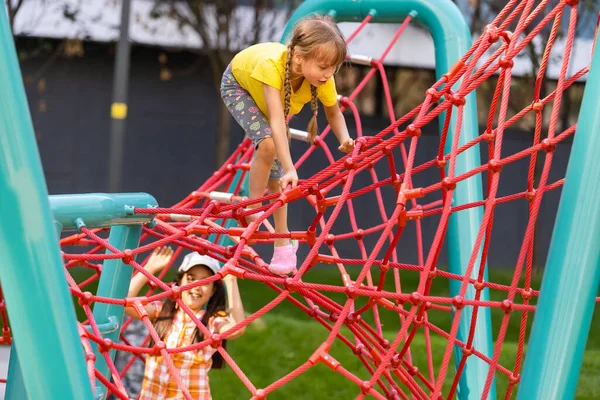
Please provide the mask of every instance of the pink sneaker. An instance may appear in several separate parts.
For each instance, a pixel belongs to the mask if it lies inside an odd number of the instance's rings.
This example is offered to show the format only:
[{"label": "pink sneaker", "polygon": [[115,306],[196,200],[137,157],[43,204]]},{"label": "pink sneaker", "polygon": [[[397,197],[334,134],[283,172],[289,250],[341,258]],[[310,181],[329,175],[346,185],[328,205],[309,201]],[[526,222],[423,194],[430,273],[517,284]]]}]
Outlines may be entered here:
[{"label": "pink sneaker", "polygon": [[271,262],[269,266],[269,271],[277,275],[285,276],[297,270],[296,269],[297,259],[296,254],[298,247],[298,242],[292,239],[292,243],[284,246],[274,247],[274,251],[273,256]]}]

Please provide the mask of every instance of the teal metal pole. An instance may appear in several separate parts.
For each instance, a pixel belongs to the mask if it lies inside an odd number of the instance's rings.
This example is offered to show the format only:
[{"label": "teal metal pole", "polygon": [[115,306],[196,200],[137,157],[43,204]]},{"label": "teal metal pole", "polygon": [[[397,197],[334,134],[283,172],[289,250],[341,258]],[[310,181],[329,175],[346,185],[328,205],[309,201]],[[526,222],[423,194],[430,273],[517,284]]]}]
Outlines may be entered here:
[{"label": "teal metal pole", "polygon": [[[27,395],[33,399],[92,399],[90,380],[86,370],[84,353],[78,335],[74,308],[64,275],[64,269],[57,244],[58,240],[51,217],[47,191],[15,49],[6,14],[3,8],[0,12],[0,219],[0,275],[12,330],[15,340],[13,348],[17,354]],[[7,393],[7,399],[15,399],[23,393]]]},{"label": "teal metal pole", "polygon": [[600,152],[600,104],[597,99],[600,88],[600,51],[596,49],[586,85],[557,215],[539,299],[536,310],[518,396],[519,400],[533,399],[556,400],[574,399],[600,281],[600,208],[597,201],[600,196],[600,164],[597,159]]},{"label": "teal metal pole", "polygon": [[154,215],[133,214],[134,208],[154,208],[158,204],[154,197],[145,193],[127,193],[117,194],[94,193],[90,194],[82,194],[56,195],[48,196],[55,221],[61,224],[64,230],[72,230],[77,228],[77,219],[82,219],[88,228],[104,228],[116,225],[130,225],[146,223],[152,219]]},{"label": "teal metal pole", "polygon": [[14,399],[25,400],[29,399],[23,378],[22,372],[18,358],[15,342],[16,338],[13,338],[13,344],[10,351],[8,370],[5,393],[5,398],[8,400]]},{"label": "teal metal pole", "polygon": [[[355,1],[335,0],[308,0],[299,6],[291,18],[284,32],[282,41],[289,37],[294,23],[302,17],[312,13],[332,14],[338,22],[358,22],[370,15],[373,23],[398,23],[409,15],[417,14],[413,21],[427,27],[431,33],[435,45],[436,73],[438,79],[452,67],[471,47],[471,36],[468,26],[456,5],[449,0],[359,0]],[[479,208],[472,208],[450,216],[448,231],[449,271],[460,276],[465,274],[483,216],[483,210]],[[488,364],[476,357],[470,357],[466,362],[458,387],[457,397],[462,400],[480,400],[489,369]],[[491,325],[491,314],[489,308],[479,308],[473,343],[473,347],[489,357],[493,354],[493,345]],[[466,97],[463,123],[460,135],[459,146],[478,137],[478,128],[475,91]],[[466,204],[482,200],[482,186],[480,174],[458,184],[453,197],[454,204]],[[480,154],[478,146],[474,146],[456,159],[456,176],[480,166]],[[465,307],[462,312],[457,337],[463,342],[467,341],[473,311],[472,307]],[[456,113],[454,113],[450,125],[445,151],[450,153],[452,138],[455,133]],[[460,282],[450,281],[450,296],[458,296],[460,289]],[[454,359],[457,367],[463,354],[460,348],[456,346]],[[465,299],[472,299],[476,296],[474,288],[470,287],[465,295]],[[487,288],[481,292],[480,300],[489,301],[489,292]],[[488,395],[489,399],[496,399],[495,380]],[[475,264],[479,265],[481,258],[481,248]],[[472,277],[477,279],[477,268],[473,269]],[[440,117],[440,130],[443,125],[444,113]],[[488,280],[486,264],[484,279]],[[461,84],[458,80],[456,87]]]},{"label": "teal metal pole", "polygon": [[[138,247],[141,235],[142,224],[150,221],[154,215],[134,214],[134,208],[153,208],[158,206],[157,201],[151,195],[144,193],[128,193],[118,194],[94,193],[93,194],[59,195],[48,196],[57,228],[61,228],[66,230],[79,228],[83,224],[89,228],[112,227],[108,242],[118,250],[133,249]],[[97,291],[97,295],[110,298],[124,298],[127,294],[133,270],[120,259],[111,259],[104,262]],[[124,310],[122,306],[102,303],[96,303],[93,312],[95,321],[99,324],[103,337],[118,342]],[[98,371],[110,380],[110,372],[107,364],[102,354],[98,351],[97,346],[93,342],[92,346],[96,354],[96,367]],[[101,384],[97,382],[97,398],[104,398],[107,392]],[[115,353],[113,349],[110,356],[114,359]],[[112,253],[107,250],[107,254]]]},{"label": "teal metal pole", "polygon": [[[18,358],[16,347],[14,346],[14,342],[17,338],[13,337],[13,344],[10,352],[5,394],[6,399],[18,399],[25,400],[29,399],[23,378],[22,372]],[[54,227],[59,238],[62,230],[62,225],[55,222]]]},{"label": "teal metal pole", "polygon": [[[124,299],[127,295],[133,271],[132,267],[122,261],[122,259],[109,259],[104,262],[98,288],[97,294],[103,297]],[[100,324],[107,324],[111,319],[119,322],[118,328],[102,335],[107,338],[116,344],[119,340],[120,330],[124,312],[124,306],[102,303],[96,303],[94,307],[93,313],[95,321]],[[138,247],[140,240],[142,225],[136,225],[114,226],[111,230],[109,238],[109,243],[116,248],[120,250],[133,249]],[[96,369],[109,380],[111,379],[110,371],[103,355],[99,351],[95,342],[92,346],[96,355]],[[102,384],[97,380],[97,392],[101,399],[105,398],[107,392]],[[111,357],[114,361],[115,350],[114,349],[109,352]],[[106,254],[112,254],[108,249]]]}]

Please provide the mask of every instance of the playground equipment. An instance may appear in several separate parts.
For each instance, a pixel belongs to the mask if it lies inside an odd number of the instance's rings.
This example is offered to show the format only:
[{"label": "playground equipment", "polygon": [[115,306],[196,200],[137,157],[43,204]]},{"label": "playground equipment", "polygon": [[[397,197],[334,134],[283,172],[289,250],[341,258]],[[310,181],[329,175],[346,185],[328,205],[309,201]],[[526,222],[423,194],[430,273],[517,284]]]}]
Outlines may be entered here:
[{"label": "playground equipment", "polygon": [[[363,82],[348,97],[340,96],[340,105],[355,118],[357,135],[361,137],[360,116],[352,100],[377,72],[385,84],[391,125],[375,136],[359,138],[354,153],[335,161],[325,141],[329,127],[296,163],[299,167],[321,150],[331,165],[301,183],[296,190],[263,198],[272,201],[250,212],[243,188],[253,149],[246,139],[218,172],[182,201],[170,208],[159,208],[149,194],[59,196],[48,198],[14,48],[5,14],[0,15],[0,53],[4,64],[0,71],[0,219],[0,280],[11,321],[12,349],[7,388],[7,399],[74,399],[103,398],[109,393],[127,399],[113,360],[115,349],[140,354],[143,349],[117,343],[129,278],[144,264],[137,259],[162,243],[204,252],[224,263],[223,273],[259,281],[279,294],[273,301],[233,329],[240,329],[284,300],[292,302],[331,331],[327,339],[306,362],[266,388],[258,388],[230,356],[226,360],[248,389],[248,397],[261,399],[315,365],[323,362],[356,386],[358,397],[393,398],[497,398],[496,376],[509,380],[499,395],[510,396],[519,384],[518,399],[572,399],[576,386],[600,278],[600,215],[597,204],[600,168],[595,159],[600,152],[600,105],[594,99],[600,88],[600,55],[595,52],[591,65],[567,77],[577,17],[577,1],[565,0],[551,7],[549,1],[510,1],[474,44],[462,17],[451,1],[328,0],[304,2],[293,15],[283,38],[297,19],[312,12],[326,12],[338,21],[361,21],[355,33],[346,38],[350,42],[369,22],[402,23],[393,41],[378,60],[353,54],[348,61],[373,67]],[[398,36],[411,21],[428,27],[435,42],[437,82],[424,94],[424,101],[408,114],[396,120],[382,63]],[[514,116],[507,116],[513,60],[546,25],[556,26],[568,16],[569,22],[560,74],[555,91],[541,99],[540,87],[556,37],[556,29],[551,30],[530,105]],[[273,276],[251,245],[282,237],[258,226],[281,205],[308,202],[315,210],[310,226],[289,235],[312,249],[292,278]],[[489,282],[486,264],[496,205],[516,200],[529,201],[528,224],[510,286]],[[533,231],[544,194],[562,186],[562,195],[541,291],[531,287]],[[433,242],[427,244],[419,235],[418,264],[406,264],[395,250],[406,225],[414,223],[418,236],[422,219],[440,217]],[[524,346],[520,341],[516,361],[508,367],[499,363],[510,316],[519,313],[524,337],[530,312],[536,311],[525,363],[521,369]],[[557,133],[558,112],[564,90],[588,73],[578,124]],[[528,113],[536,114],[536,127],[529,149],[506,156],[501,152],[504,130]],[[498,182],[503,167],[522,158],[531,160],[525,191],[499,197]],[[437,158],[416,166],[415,161],[421,129],[435,118],[440,118],[440,143]],[[479,132],[474,89],[497,73],[498,83],[485,131]],[[435,334],[446,341],[443,357],[436,365],[429,347],[427,365],[416,368],[411,358],[415,336],[423,335],[427,344]],[[328,351],[334,341],[341,341],[363,362],[370,379],[364,381],[332,358]],[[369,193],[374,194],[383,222],[360,227],[354,217],[352,202]],[[574,134],[570,160],[565,180],[548,181],[555,148]],[[303,276],[317,263],[335,265],[340,271],[340,287],[304,281]],[[87,282],[75,282],[68,271],[77,264],[96,270],[100,283],[95,295],[84,291]],[[401,327],[390,342],[384,339],[378,314],[397,313]],[[56,245],[61,229],[77,229],[79,234],[62,239],[63,250],[73,244],[91,246],[87,253],[65,252],[62,258]],[[363,255],[361,259],[346,258],[335,244],[353,239]],[[330,231],[342,212],[348,213],[354,231],[335,235]],[[399,284],[403,274],[419,273],[419,287],[412,293],[403,292]],[[451,289],[448,298],[429,294],[433,279],[447,279]],[[428,315],[443,311],[452,315],[452,324],[444,329],[431,323]],[[436,268],[443,240],[450,249],[448,271]],[[69,290],[83,307],[88,323],[77,324]],[[490,309],[501,309],[504,313],[493,342]],[[430,168],[439,170],[439,181],[422,183],[418,174]],[[386,209],[381,200],[383,187],[393,187],[394,207]],[[361,188],[352,186],[357,174],[371,174],[374,184]],[[158,277],[151,282],[163,291],[152,298],[172,296],[175,292]],[[266,213],[245,228],[236,223],[257,210]],[[532,180],[536,157],[545,157],[540,181]],[[374,165],[389,166],[389,177],[379,180]],[[552,107],[549,127],[542,125],[543,110]],[[488,147],[489,161],[482,165],[479,157],[481,147]],[[326,295],[343,292],[347,299],[339,304]],[[490,301],[490,290],[506,294],[503,301]],[[352,279],[345,269],[351,264],[362,266]],[[377,235],[375,246],[367,251],[364,238]],[[395,292],[383,289],[386,279],[395,281]],[[211,336],[195,347],[218,345]],[[294,129],[293,138],[303,140],[307,133]],[[352,338],[340,334],[342,325],[351,329]],[[484,194],[481,174],[486,174],[489,183]],[[360,315],[375,317],[372,327]],[[5,318],[5,342],[11,341]],[[302,303],[290,296],[291,292],[302,296]],[[373,270],[379,270],[379,282],[373,278]],[[172,349],[157,349],[167,357]],[[110,226],[110,238],[101,236]]]}]

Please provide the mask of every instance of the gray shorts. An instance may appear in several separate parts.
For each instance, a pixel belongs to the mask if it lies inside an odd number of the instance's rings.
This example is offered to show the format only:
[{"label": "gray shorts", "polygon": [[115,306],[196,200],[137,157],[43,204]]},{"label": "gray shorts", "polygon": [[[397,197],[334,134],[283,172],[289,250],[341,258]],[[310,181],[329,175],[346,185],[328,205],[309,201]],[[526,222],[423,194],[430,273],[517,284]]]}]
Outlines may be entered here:
[{"label": "gray shorts", "polygon": [[[229,65],[222,76],[221,86],[220,90],[222,99],[232,115],[251,140],[256,150],[262,140],[268,137],[272,137],[272,133],[270,125],[266,117],[261,111],[254,100],[246,90],[242,88],[235,78],[231,70],[231,65]],[[269,180],[279,180],[284,174],[281,163],[276,157],[271,167]]]}]

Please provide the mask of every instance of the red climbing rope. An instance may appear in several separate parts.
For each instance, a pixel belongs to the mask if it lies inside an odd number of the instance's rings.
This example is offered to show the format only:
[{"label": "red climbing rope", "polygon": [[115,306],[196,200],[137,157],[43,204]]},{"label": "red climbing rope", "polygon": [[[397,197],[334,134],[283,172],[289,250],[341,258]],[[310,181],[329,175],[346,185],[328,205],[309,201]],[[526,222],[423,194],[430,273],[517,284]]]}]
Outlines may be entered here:
[{"label": "red climbing rope", "polygon": [[[575,133],[575,126],[558,131],[559,110],[565,91],[588,72],[588,67],[567,76],[578,14],[575,1],[523,1],[511,0],[462,59],[427,91],[423,102],[397,120],[383,62],[412,17],[406,18],[379,59],[352,55],[348,61],[371,68],[353,92],[340,98],[340,107],[354,117],[358,139],[353,153],[336,161],[325,140],[330,130],[328,126],[295,164],[302,176],[302,166],[322,150],[330,165],[300,183],[296,189],[250,201],[240,193],[241,179],[230,193],[221,192],[232,185],[238,172],[244,177],[248,172],[253,150],[248,139],[242,142],[221,169],[183,200],[169,208],[136,209],[135,213],[156,215],[155,227],[145,226],[140,247],[124,251],[112,247],[100,230],[81,229],[80,233],[62,240],[66,271],[78,265],[91,270],[91,276],[78,283],[67,273],[69,285],[87,316],[86,329],[80,329],[82,340],[97,343],[113,378],[111,382],[96,371],[90,375],[101,380],[117,398],[129,398],[121,379],[136,360],[144,361],[144,354],[162,354],[168,361],[170,376],[182,385],[170,355],[214,345],[254,399],[262,399],[320,362],[349,380],[360,400],[368,394],[378,399],[453,398],[468,357],[477,357],[490,366],[482,398],[487,398],[494,377],[501,375],[509,379],[504,397],[509,399],[519,381],[525,339],[538,290],[531,287],[534,261],[534,233],[543,196],[564,184],[564,179],[549,178],[556,147]],[[258,388],[252,383],[251,371],[243,370],[200,322],[195,320],[207,339],[185,348],[146,347],[149,337],[141,346],[134,346],[123,336],[121,344],[104,340],[91,311],[94,303],[138,305],[171,297],[185,310],[179,291],[162,281],[166,270],[155,278],[133,256],[141,259],[158,246],[170,245],[180,252],[194,250],[207,254],[225,264],[221,273],[183,288],[206,284],[229,274],[262,283],[277,296],[232,329],[245,328],[283,302],[290,302],[327,330],[328,337],[307,360],[266,387]],[[484,279],[496,207],[514,201],[528,201],[527,223],[511,282],[495,283]],[[482,249],[480,262],[474,250],[463,276],[438,269],[438,261],[451,214],[479,206],[484,213],[473,248]],[[84,291],[102,273],[101,261],[121,258],[137,272],[147,275],[151,289],[147,296],[131,299],[110,299]],[[549,36],[535,80],[531,104],[512,116],[508,115],[514,60],[535,37],[545,33]],[[294,277],[273,276],[253,246],[286,237],[296,239],[310,248]],[[363,136],[360,114],[354,101],[375,75],[382,81],[390,125],[374,136]],[[461,144],[460,135],[467,95],[496,74],[497,83],[483,132],[470,142]],[[265,222],[281,206],[290,203],[292,208],[306,200],[315,211],[307,225],[288,234],[275,234]],[[473,344],[478,312],[482,307],[503,310],[503,316],[497,322],[493,355],[484,355]],[[560,70],[555,90],[543,97],[542,86],[560,23],[569,18]],[[534,115],[535,127],[529,147],[509,155],[503,145],[507,129],[528,115]],[[445,112],[443,129],[435,157],[424,162],[416,161],[422,128]],[[498,189],[502,168],[521,160],[528,163],[526,180],[520,192],[500,195]],[[478,174],[486,175],[487,185],[483,200],[461,204],[451,202],[456,186]],[[360,360],[369,379],[360,378],[331,356],[330,349],[338,341]],[[488,162],[465,172],[457,173],[456,160],[475,146],[487,147]],[[505,365],[499,362],[511,318],[518,318],[519,331],[516,358]],[[319,263],[334,266],[340,271],[340,286],[306,280],[306,273]],[[402,262],[396,249],[409,225],[417,237],[417,264]],[[373,214],[367,226],[358,223],[353,201],[373,192]],[[461,286],[458,297],[432,295],[434,280],[454,281]],[[400,329],[386,340],[380,316],[384,313],[396,313],[400,322]],[[459,322],[465,305],[473,308],[469,336],[460,341],[457,336]],[[118,371],[108,352],[113,349],[133,354],[123,371]],[[419,274],[419,286],[407,293],[400,284],[405,273]],[[4,326],[0,344],[11,343],[4,303],[0,301],[0,313]],[[423,221],[434,221],[437,227],[429,243],[423,234]],[[443,327],[430,322],[431,312],[448,315],[449,324]],[[361,253],[359,258],[347,257],[341,249],[348,240]],[[342,217],[348,219],[352,231],[331,233]],[[413,352],[426,353],[427,365],[419,368],[413,363]],[[456,347],[463,350],[457,371],[449,365]],[[432,337],[444,339],[444,352],[432,353]],[[356,175],[370,175],[373,184],[356,188]],[[423,185],[422,174],[433,169],[440,178]],[[155,343],[161,342],[146,315],[142,319]],[[501,295],[502,300],[481,300],[482,289]],[[265,211],[246,228],[242,222],[248,214]],[[367,16],[348,39],[350,42],[372,18]],[[92,249],[84,253],[67,250],[72,246],[86,246]],[[234,241],[232,246],[217,245],[224,236]],[[394,193],[394,205],[386,205],[390,187]],[[345,294],[343,301],[333,300],[334,294]],[[366,238],[372,238],[375,243],[369,250]],[[467,290],[474,290],[474,298],[466,298]],[[89,361],[93,359],[90,347],[86,346]],[[186,398],[191,398],[185,387],[180,387]],[[443,385],[451,373],[449,389]],[[535,175],[542,158],[541,175]],[[447,135],[451,127],[456,134],[451,138]],[[393,281],[394,291],[384,284]]]}]

